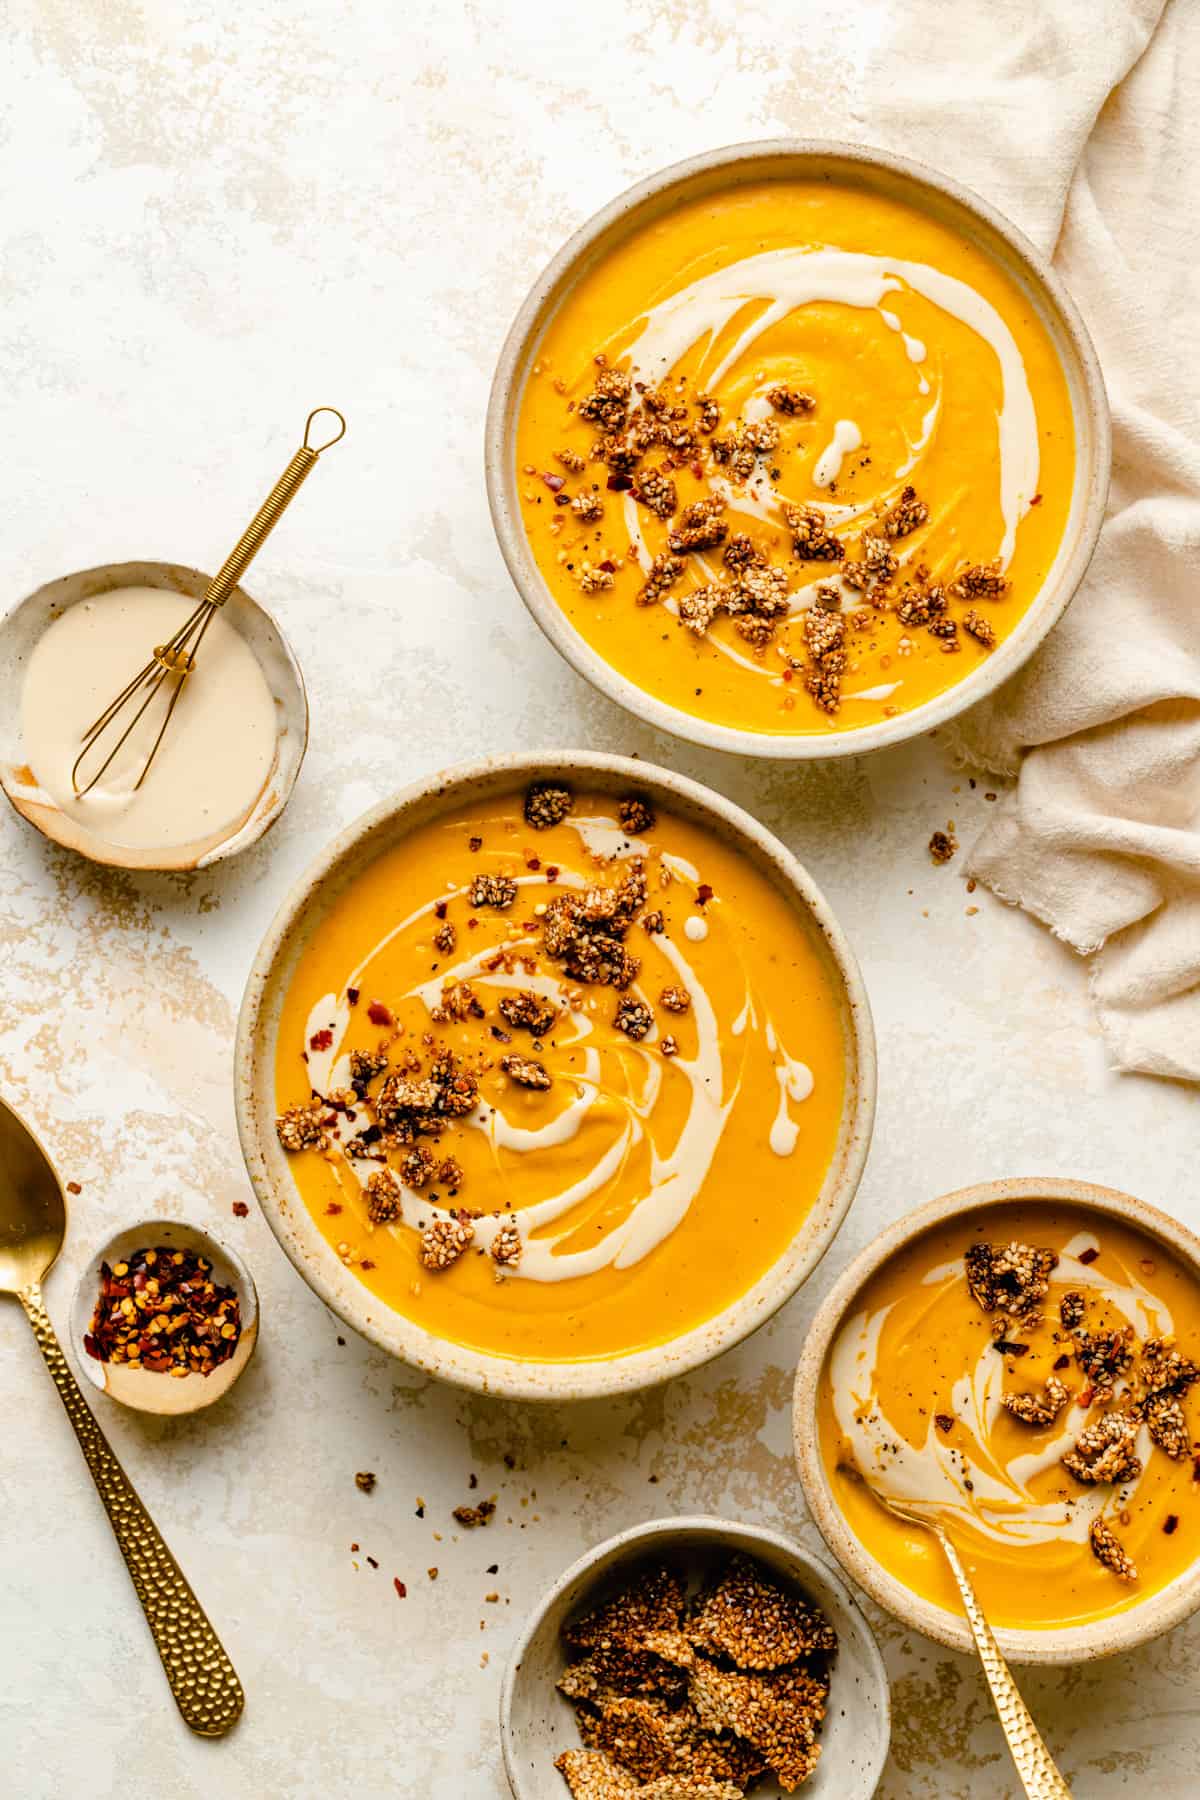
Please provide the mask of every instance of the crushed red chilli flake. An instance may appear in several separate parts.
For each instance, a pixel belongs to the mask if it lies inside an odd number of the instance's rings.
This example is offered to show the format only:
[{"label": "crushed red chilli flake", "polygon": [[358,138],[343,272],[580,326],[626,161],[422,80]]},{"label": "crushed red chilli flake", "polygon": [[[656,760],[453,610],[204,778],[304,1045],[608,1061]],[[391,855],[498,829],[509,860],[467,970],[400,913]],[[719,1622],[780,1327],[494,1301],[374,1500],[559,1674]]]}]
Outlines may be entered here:
[{"label": "crushed red chilli flake", "polygon": [[241,1332],[240,1304],[235,1289],[212,1281],[212,1264],[197,1252],[161,1246],[140,1249],[113,1265],[102,1263],[100,1292],[84,1347],[97,1360],[183,1376],[194,1373],[208,1374],[234,1354]]},{"label": "crushed red chilli flake", "polygon": [[368,1004],[368,1017],[371,1023],[381,1026],[390,1026],[394,1024],[394,1017],[389,1008],[382,1001],[374,1000]]},{"label": "crushed red chilli flake", "polygon": [[1079,1253],[1078,1260],[1081,1264],[1089,1265],[1098,1259],[1099,1250],[1095,1248],[1089,1247],[1083,1250]]},{"label": "crushed red chilli flake", "polygon": [[334,1216],[339,1215],[343,1210],[342,1204],[338,1202],[329,1202],[325,1210],[327,1215]]},{"label": "crushed red chilli flake", "polygon": [[620,473],[616,473],[609,476],[606,484],[608,491],[621,492],[629,491],[633,485],[633,481],[631,475]]},{"label": "crushed red chilli flake", "polygon": [[1178,1527],[1179,1521],[1178,1516],[1174,1514],[1169,1514],[1164,1521],[1163,1530],[1166,1535],[1172,1535]]},{"label": "crushed red chilli flake", "polygon": [[354,985],[346,988],[346,994],[348,1002],[351,1006],[357,1006],[360,996],[360,989]]},{"label": "crushed red chilli flake", "polygon": [[1069,1367],[1071,1359],[1070,1356],[1064,1353],[1057,1358],[1053,1366],[1056,1371]]},{"label": "crushed red chilli flake", "polygon": [[315,1051],[323,1051],[332,1047],[333,1041],[333,1031],[328,1028],[323,1028],[312,1035],[309,1041],[309,1048]]},{"label": "crushed red chilli flake", "polygon": [[248,1216],[249,1212],[249,1207],[246,1202],[239,1200],[232,1203],[231,1209],[234,1216],[241,1218]]},{"label": "crushed red chilli flake", "polygon": [[399,1578],[393,1578],[393,1585],[398,1596],[402,1599],[407,1596],[407,1588],[405,1583]]},{"label": "crushed red chilli flake", "polygon": [[440,920],[445,920],[448,910],[448,903],[443,900],[435,903],[434,910],[435,916]]},{"label": "crushed red chilli flake", "polygon": [[696,896],[697,904],[704,906],[713,898],[714,890],[708,883],[702,883],[698,886]]},{"label": "crushed red chilli flake", "polygon": [[598,567],[605,573],[611,573],[615,572],[616,566],[615,562],[610,559],[606,559],[599,563]]},{"label": "crushed red chilli flake", "polygon": [[955,1421],[953,1416],[940,1413],[935,1415],[935,1424],[942,1432],[948,1432],[953,1428]]},{"label": "crushed red chilli flake", "polygon": [[76,1181],[67,1181],[66,1186],[67,1192],[73,1195],[79,1195],[82,1191],[82,1185]]}]

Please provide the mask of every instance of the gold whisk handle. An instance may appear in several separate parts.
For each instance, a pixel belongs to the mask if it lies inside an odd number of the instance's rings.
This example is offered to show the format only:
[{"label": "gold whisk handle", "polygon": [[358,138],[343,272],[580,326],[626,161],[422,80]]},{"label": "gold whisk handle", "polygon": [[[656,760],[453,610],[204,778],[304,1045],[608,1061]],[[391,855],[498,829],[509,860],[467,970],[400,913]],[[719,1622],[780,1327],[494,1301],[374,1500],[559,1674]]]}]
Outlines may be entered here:
[{"label": "gold whisk handle", "polygon": [[85,1401],[56,1336],[37,1282],[20,1291],[19,1296],[106,1510],[157,1647],[176,1703],[186,1723],[201,1736],[218,1737],[235,1725],[244,1707],[244,1691],[230,1660],[190,1586],[133,1487]]},{"label": "gold whisk handle", "polygon": [[[204,598],[206,604],[217,607],[225,602],[311,471],[316,465],[321,454],[345,434],[345,419],[335,408],[322,407],[313,410],[306,422],[304,441],[258,510],[209,586]],[[323,413],[330,413],[338,420],[339,428],[326,442],[314,447],[309,441],[314,419]]]},{"label": "gold whisk handle", "polygon": [[969,1624],[1012,1757],[1029,1800],[1072,1800],[1069,1791],[1023,1700],[957,1552],[947,1533],[938,1524],[931,1522],[958,1585]]}]

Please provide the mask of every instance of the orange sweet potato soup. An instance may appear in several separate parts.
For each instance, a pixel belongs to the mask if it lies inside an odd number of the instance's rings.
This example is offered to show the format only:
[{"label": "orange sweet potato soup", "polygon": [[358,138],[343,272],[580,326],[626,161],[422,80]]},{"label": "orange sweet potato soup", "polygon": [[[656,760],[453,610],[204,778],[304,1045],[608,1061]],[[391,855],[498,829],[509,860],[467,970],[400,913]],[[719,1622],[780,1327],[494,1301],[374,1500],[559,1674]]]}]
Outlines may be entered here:
[{"label": "orange sweet potato soup", "polygon": [[758,1280],[800,1232],[828,1171],[842,1119],[845,1052],[842,1001],[815,924],[738,850],[703,826],[655,810],[637,795],[622,801],[545,784],[438,818],[377,859],[342,892],[304,950],[282,1009],[277,1070],[279,1133],[304,1202],[343,1261],[390,1306],[439,1336],[492,1354],[546,1360],[600,1359],[666,1341],[715,1316]]},{"label": "orange sweet potato soup", "polygon": [[1011,632],[1041,588],[1064,533],[1074,475],[1074,432],[1067,384],[1054,349],[1031,304],[1003,271],[944,222],[863,184],[772,180],[692,199],[633,229],[584,273],[548,322],[521,400],[515,449],[523,516],[532,551],[554,599],[583,638],[621,674],[683,712],[721,725],[774,734],[846,732],[918,707],[961,680]]},{"label": "orange sweet potato soup", "polygon": [[1044,1201],[991,1208],[932,1229],[886,1262],[859,1294],[831,1349],[818,1396],[821,1446],[836,1500],[865,1549],[895,1577],[929,1601],[960,1613],[957,1591],[934,1537],[884,1509],[871,1488],[938,1517],[958,1547],[991,1622],[1012,1628],[1073,1627],[1121,1610],[1168,1584],[1195,1561],[1200,1502],[1193,1457],[1198,1420],[1194,1390],[1200,1353],[1200,1290],[1194,1277],[1161,1244],[1103,1214]]}]

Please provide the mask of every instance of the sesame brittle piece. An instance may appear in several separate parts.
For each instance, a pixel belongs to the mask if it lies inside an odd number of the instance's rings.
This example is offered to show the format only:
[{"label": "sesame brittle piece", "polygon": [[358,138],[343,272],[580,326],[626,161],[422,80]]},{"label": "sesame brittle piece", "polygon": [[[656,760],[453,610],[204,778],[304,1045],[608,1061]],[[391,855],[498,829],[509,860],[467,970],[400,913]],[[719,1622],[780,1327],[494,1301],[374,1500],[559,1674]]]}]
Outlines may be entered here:
[{"label": "sesame brittle piece", "polygon": [[1001,1396],[1003,1406],[1015,1418],[1033,1427],[1043,1428],[1053,1423],[1067,1404],[1070,1397],[1067,1389],[1056,1376],[1050,1375],[1042,1392],[1006,1393]]},{"label": "sesame brittle piece", "polygon": [[1090,1527],[1089,1538],[1091,1548],[1098,1561],[1121,1581],[1129,1583],[1137,1582],[1138,1576],[1136,1566],[1121,1545],[1115,1534],[1102,1518],[1096,1518]]},{"label": "sesame brittle piece", "polygon": [[964,630],[987,650],[993,648],[998,640],[994,625],[973,608],[970,608],[963,617],[962,624]]},{"label": "sesame brittle piece", "polygon": [[652,804],[642,795],[631,794],[621,799],[618,804],[618,817],[623,831],[633,837],[641,836],[653,829],[656,821],[656,816]]},{"label": "sesame brittle piece", "polygon": [[792,546],[795,556],[802,560],[841,560],[845,550],[840,540],[828,530],[824,515],[815,507],[787,502],[783,509],[786,522],[792,534]]},{"label": "sesame brittle piece", "polygon": [[473,877],[468,893],[469,904],[474,908],[492,907],[503,910],[511,906],[516,899],[518,890],[514,879],[506,875],[480,874]]},{"label": "sesame brittle piece", "polygon": [[1011,584],[1003,575],[998,561],[985,565],[972,565],[956,577],[949,585],[948,592],[955,599],[971,602],[979,600],[996,600],[1002,597]]},{"label": "sesame brittle piece", "polygon": [[516,1267],[520,1261],[523,1250],[523,1242],[517,1225],[511,1220],[506,1220],[495,1233],[490,1246],[490,1256],[499,1269]]},{"label": "sesame brittle piece", "polygon": [[276,1119],[276,1129],[280,1144],[286,1152],[293,1153],[309,1148],[324,1150],[328,1145],[328,1135],[323,1121],[327,1115],[327,1108],[321,1101],[290,1106]]},{"label": "sesame brittle piece", "polygon": [[964,1259],[968,1286],[972,1299],[985,1313],[1016,1318],[1026,1315],[1044,1300],[1049,1290],[1049,1277],[1058,1262],[1057,1253],[1050,1249],[1029,1247],[1015,1241],[1005,1245],[986,1243],[973,1244],[967,1249]]},{"label": "sesame brittle piece", "polygon": [[634,499],[658,517],[665,520],[674,514],[678,507],[678,495],[675,483],[663,469],[643,469],[630,490]]},{"label": "sesame brittle piece", "polygon": [[523,991],[516,994],[503,996],[499,1003],[499,1009],[507,1024],[514,1028],[527,1030],[535,1037],[541,1038],[548,1033],[558,1017],[558,1008],[549,1000],[527,991]]},{"label": "sesame brittle piece", "polygon": [[589,1650],[609,1640],[628,1645],[638,1645],[647,1631],[678,1630],[683,1615],[684,1593],[680,1579],[668,1565],[651,1565],[645,1567],[613,1597],[598,1607],[568,1622],[563,1631],[564,1641],[572,1651]]},{"label": "sesame brittle piece", "polygon": [[645,606],[656,604],[667,591],[676,584],[685,571],[686,565],[682,557],[663,552],[656,556],[651,564],[646,581],[636,596],[637,605]]},{"label": "sesame brittle piece", "polygon": [[729,1781],[714,1781],[701,1776],[669,1774],[642,1786],[637,1792],[637,1800],[744,1800],[744,1789]]},{"label": "sesame brittle piece", "polygon": [[474,1237],[474,1227],[470,1219],[459,1215],[440,1216],[429,1224],[421,1234],[419,1256],[423,1267],[431,1272],[443,1272],[453,1266],[468,1248]]},{"label": "sesame brittle piece", "polygon": [[1182,1396],[1200,1377],[1200,1370],[1195,1363],[1181,1354],[1168,1339],[1157,1338],[1146,1341],[1142,1351],[1142,1358],[1138,1373],[1139,1390],[1146,1395],[1167,1394]]},{"label": "sesame brittle piece", "polygon": [[555,1766],[563,1776],[574,1800],[620,1800],[636,1794],[637,1783],[604,1752],[584,1749],[568,1749],[555,1759]]},{"label": "sesame brittle piece", "polygon": [[527,824],[534,830],[548,829],[561,822],[571,810],[573,799],[571,791],[567,787],[546,783],[536,783],[531,786],[526,795],[524,807],[524,817]]},{"label": "sesame brittle piece", "polygon": [[928,506],[918,498],[915,488],[909,484],[902,491],[896,502],[883,516],[880,523],[886,536],[892,540],[907,537],[928,519]]},{"label": "sesame brittle piece", "polygon": [[624,428],[627,421],[632,385],[630,374],[606,367],[598,374],[594,391],[578,404],[578,416],[596,425],[606,432],[619,432]]},{"label": "sesame brittle piece", "polygon": [[1139,1421],[1134,1413],[1119,1409],[1105,1414],[1082,1432],[1074,1446],[1062,1459],[1063,1466],[1080,1482],[1089,1485],[1126,1482],[1135,1479],[1142,1471],[1142,1462],[1135,1452]]},{"label": "sesame brittle piece", "polygon": [[725,509],[725,503],[715,496],[691,502],[681,513],[668,536],[668,544],[671,551],[678,555],[716,547],[724,542],[730,528],[721,516]]},{"label": "sesame brittle piece", "polygon": [[689,1693],[702,1723],[712,1730],[727,1730],[749,1741],[765,1758],[786,1793],[796,1790],[811,1774],[821,1753],[816,1730],[824,1715],[828,1685],[803,1670],[787,1668],[761,1673],[730,1672],[700,1661],[689,1677]]},{"label": "sesame brittle piece", "polygon": [[768,389],[766,398],[775,410],[786,416],[793,417],[809,413],[814,410],[816,403],[815,398],[809,393],[795,389],[783,384],[779,384]]},{"label": "sesame brittle piece", "polygon": [[694,588],[679,600],[678,615],[680,622],[696,636],[703,636],[716,617],[727,608],[732,589],[723,584],[713,583]]},{"label": "sesame brittle piece", "polygon": [[1152,1442],[1166,1453],[1172,1460],[1181,1461],[1191,1455],[1191,1441],[1186,1418],[1179,1400],[1173,1393],[1152,1395],[1144,1404],[1143,1413]]},{"label": "sesame brittle piece", "polygon": [[668,1772],[673,1760],[673,1748],[669,1729],[660,1705],[642,1697],[618,1695],[603,1702],[596,1717],[590,1719],[580,1718],[581,1733],[589,1747],[604,1751],[640,1782],[647,1782]]},{"label": "sesame brittle piece", "polygon": [[401,1217],[403,1202],[403,1189],[400,1179],[389,1166],[375,1171],[369,1177],[366,1188],[368,1220],[376,1225],[393,1223]]},{"label": "sesame brittle piece", "polygon": [[516,1054],[510,1054],[502,1057],[500,1061],[501,1069],[517,1084],[526,1088],[546,1092],[552,1085],[552,1077],[541,1062]]},{"label": "sesame brittle piece", "polygon": [[714,1588],[704,1597],[687,1630],[688,1639],[698,1648],[728,1657],[739,1669],[754,1671],[774,1670],[812,1651],[831,1653],[837,1648],[836,1634],[822,1613],[767,1578],[749,1558],[739,1555],[732,1559]]}]

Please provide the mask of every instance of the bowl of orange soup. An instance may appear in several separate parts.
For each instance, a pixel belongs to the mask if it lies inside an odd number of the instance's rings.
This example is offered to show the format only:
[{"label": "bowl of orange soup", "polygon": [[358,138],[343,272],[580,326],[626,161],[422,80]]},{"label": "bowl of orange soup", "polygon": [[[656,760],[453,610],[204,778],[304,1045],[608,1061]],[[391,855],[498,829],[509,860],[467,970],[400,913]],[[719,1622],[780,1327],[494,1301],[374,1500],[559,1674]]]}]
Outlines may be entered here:
[{"label": "bowl of orange soup", "polygon": [[1109,410],[1087,329],[1054,273],[1019,231],[976,195],[920,164],[848,145],[787,140],[726,148],[667,169],[620,196],[580,229],[538,279],[515,320],[497,366],[487,426],[487,472],[493,520],[508,568],[533,616],[558,649],[598,688],[657,726],[714,747],[758,755],[823,758],[881,748],[945,721],[991,691],[1023,663],[1063,611],[1086,571],[1102,519],[1110,463]]},{"label": "bowl of orange soup", "polygon": [[787,849],[726,799],[670,772],[599,753],[500,758],[435,776],[367,814],[335,840],[288,897],[257,956],[242,1005],[236,1058],[239,1125],[248,1168],[269,1223],[304,1278],[341,1317],[385,1349],[434,1374],[480,1389],[528,1397],[583,1397],[644,1386],[696,1366],[752,1332],[796,1290],[822,1257],[853,1197],[865,1158],[874,1108],[874,1047],[867,1003],[852,955],[820,892]]},{"label": "bowl of orange soup", "polygon": [[985,1183],[933,1201],[888,1230],[846,1270],[817,1314],[797,1372],[794,1413],[796,1451],[805,1494],[826,1540],[848,1573],[899,1619],[957,1650],[972,1644],[952,1577],[933,1534],[889,1512],[879,1495],[937,1518],[954,1541],[1006,1655],[1019,1662],[1065,1664],[1131,1648],[1179,1623],[1200,1605],[1200,1239],[1171,1217],[1127,1195],[1073,1180],[1027,1179]]}]

